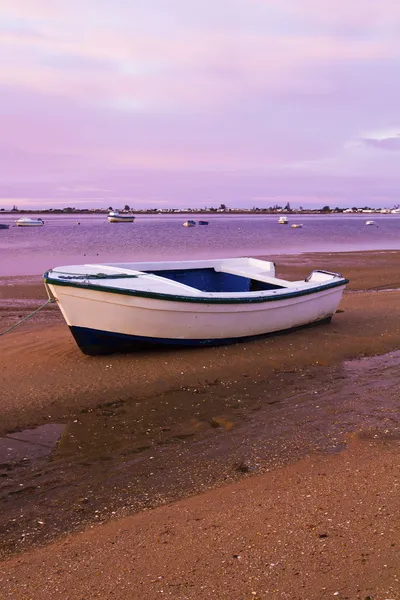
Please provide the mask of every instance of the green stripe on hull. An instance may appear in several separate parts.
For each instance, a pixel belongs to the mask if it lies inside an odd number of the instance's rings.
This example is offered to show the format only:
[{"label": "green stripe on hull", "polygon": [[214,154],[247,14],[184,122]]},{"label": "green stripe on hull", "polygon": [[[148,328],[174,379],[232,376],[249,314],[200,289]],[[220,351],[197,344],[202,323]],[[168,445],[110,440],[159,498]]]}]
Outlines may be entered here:
[{"label": "green stripe on hull", "polygon": [[69,280],[63,281],[56,279],[51,279],[46,272],[44,278],[44,282],[54,286],[67,287],[71,287],[102,292],[123,295],[175,302],[179,302],[203,304],[245,304],[260,303],[284,300],[297,297],[311,295],[334,288],[343,287],[350,282],[346,279],[321,285],[321,286],[279,294],[266,296],[221,298],[215,297],[211,298],[168,294],[146,291],[132,290],[120,288],[102,286],[89,282],[84,284]]}]

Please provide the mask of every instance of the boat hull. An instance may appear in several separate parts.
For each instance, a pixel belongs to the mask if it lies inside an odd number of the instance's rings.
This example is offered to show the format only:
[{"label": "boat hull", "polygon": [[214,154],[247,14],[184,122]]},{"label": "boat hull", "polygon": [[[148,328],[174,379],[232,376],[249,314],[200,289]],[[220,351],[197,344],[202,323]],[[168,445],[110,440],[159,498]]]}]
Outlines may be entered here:
[{"label": "boat hull", "polygon": [[220,345],[236,342],[329,320],[337,309],[345,286],[327,288],[300,296],[296,295],[275,301],[266,300],[261,302],[232,302],[182,301],[115,293],[91,288],[56,285],[48,283],[48,288],[57,301],[67,323],[80,349],[87,354],[100,354],[139,349],[145,346],[189,346]]},{"label": "boat hull", "polygon": [[230,345],[246,341],[252,341],[272,335],[285,334],[296,330],[323,324],[327,324],[331,322],[332,316],[331,316],[303,325],[292,327],[288,329],[267,333],[249,336],[215,339],[197,339],[153,338],[142,336],[137,336],[90,329],[82,327],[71,327],[69,328],[78,346],[83,353],[91,356],[102,355],[117,353],[138,352],[144,350],[152,350],[172,348],[180,348],[214,346]]},{"label": "boat hull", "polygon": [[44,226],[44,222],[16,222],[16,225],[19,227],[40,227]]},{"label": "boat hull", "polygon": [[108,217],[108,221],[111,223],[130,223],[134,222],[134,217]]}]

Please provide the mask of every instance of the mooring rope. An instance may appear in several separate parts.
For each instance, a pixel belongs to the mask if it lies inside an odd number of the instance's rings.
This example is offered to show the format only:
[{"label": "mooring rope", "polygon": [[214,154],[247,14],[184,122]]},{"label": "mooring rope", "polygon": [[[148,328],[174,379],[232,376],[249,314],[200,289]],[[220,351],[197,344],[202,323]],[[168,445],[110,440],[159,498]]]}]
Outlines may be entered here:
[{"label": "mooring rope", "polygon": [[396,281],[398,282],[390,282],[386,284],[376,285],[378,286],[373,286],[369,288],[366,288],[366,291],[374,290],[379,291],[385,291],[386,288],[392,289],[398,289],[393,287],[394,286],[400,286],[400,281]]},{"label": "mooring rope", "polygon": [[2,336],[11,331],[21,324],[22,323],[30,318],[46,306],[51,303],[55,303],[55,299],[51,298],[49,298],[44,304],[23,318],[18,322],[9,328],[2,332],[0,332],[0,336]]}]

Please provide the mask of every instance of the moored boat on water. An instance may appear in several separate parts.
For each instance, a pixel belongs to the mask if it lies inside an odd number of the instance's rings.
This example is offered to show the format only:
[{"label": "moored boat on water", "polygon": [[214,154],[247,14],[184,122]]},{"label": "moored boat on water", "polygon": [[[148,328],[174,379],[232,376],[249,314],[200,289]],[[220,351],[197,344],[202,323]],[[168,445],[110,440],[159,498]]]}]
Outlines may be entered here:
[{"label": "moored boat on water", "polygon": [[280,218],[279,216],[278,223],[281,224],[288,224],[288,218],[285,216],[281,216]]},{"label": "moored boat on water", "polygon": [[125,351],[153,345],[198,346],[232,343],[262,335],[329,320],[336,310],[348,281],[339,274],[315,269],[305,280],[291,281],[275,278],[275,263],[251,258],[232,258],[197,261],[99,264],[74,265],[54,268],[45,273],[44,280],[49,296],[55,299],[79,347],[85,354],[103,354],[118,351]]},{"label": "moored boat on water", "polygon": [[7,229],[9,228],[9,224],[1,223],[0,224],[0,229]]},{"label": "moored boat on water", "polygon": [[44,225],[44,221],[40,218],[32,218],[26,217],[22,218],[21,218],[16,221],[16,225],[20,227],[35,227],[42,226]]},{"label": "moored boat on water", "polygon": [[197,223],[193,220],[187,220],[189,221],[185,221],[183,224],[184,227],[194,227],[196,224]]},{"label": "moored boat on water", "polygon": [[207,221],[203,221],[201,220],[197,223],[200,225],[207,225],[210,223]]},{"label": "moored boat on water", "polygon": [[134,222],[135,218],[135,216],[131,214],[129,214],[121,213],[117,210],[113,211],[110,211],[107,218],[110,223],[121,223],[125,222],[130,223]]}]

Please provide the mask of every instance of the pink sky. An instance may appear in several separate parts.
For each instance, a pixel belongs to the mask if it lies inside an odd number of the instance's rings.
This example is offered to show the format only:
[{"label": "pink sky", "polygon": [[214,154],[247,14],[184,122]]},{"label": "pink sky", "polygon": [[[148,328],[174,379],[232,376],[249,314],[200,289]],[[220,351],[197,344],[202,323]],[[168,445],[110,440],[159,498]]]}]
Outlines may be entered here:
[{"label": "pink sky", "polygon": [[16,205],[21,208],[120,206],[149,207],[195,207],[225,204],[234,207],[267,206],[289,202],[294,206],[394,206],[400,202],[400,85],[398,79],[400,63],[400,2],[393,0],[220,0],[211,3],[204,0],[84,0],[2,0],[0,7],[0,207]]}]

